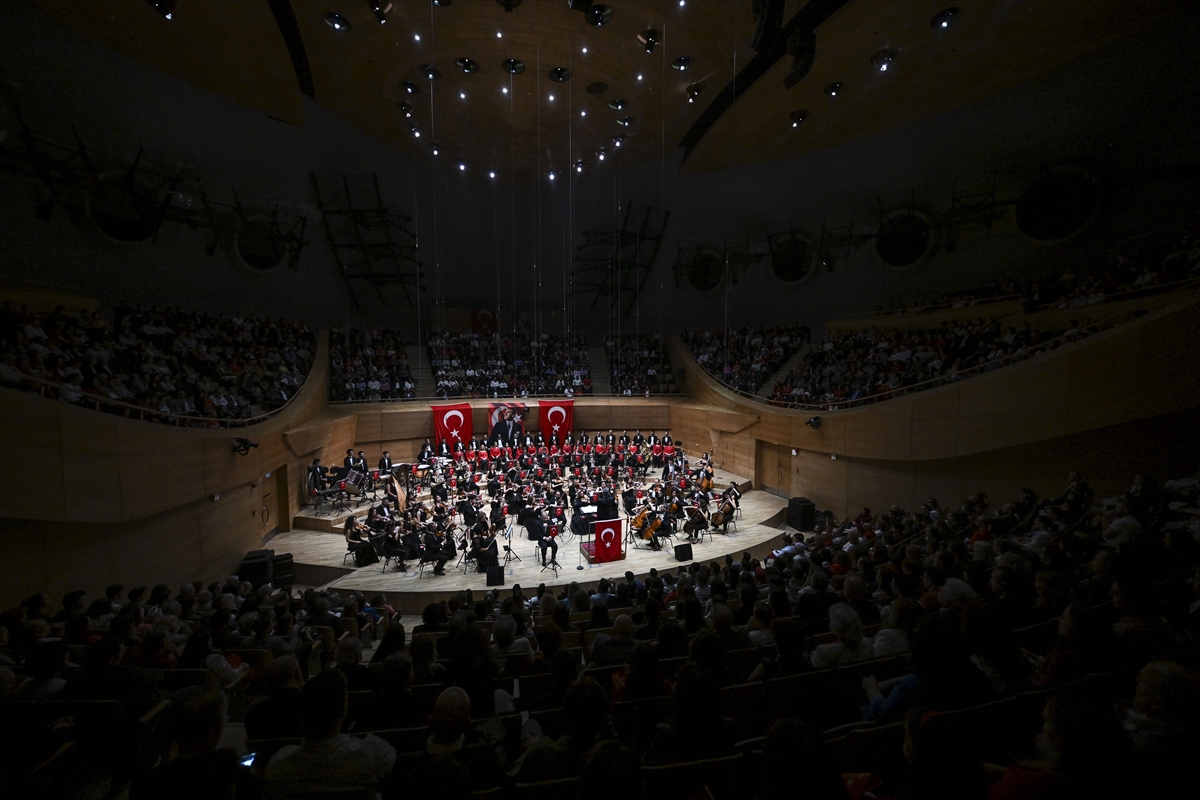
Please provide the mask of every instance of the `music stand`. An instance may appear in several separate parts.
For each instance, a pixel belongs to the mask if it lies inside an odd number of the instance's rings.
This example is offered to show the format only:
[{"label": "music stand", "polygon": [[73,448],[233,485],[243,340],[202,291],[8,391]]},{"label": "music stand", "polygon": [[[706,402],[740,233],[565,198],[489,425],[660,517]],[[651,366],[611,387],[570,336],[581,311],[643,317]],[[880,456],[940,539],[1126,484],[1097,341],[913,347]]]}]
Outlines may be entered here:
[{"label": "music stand", "polygon": [[512,549],[511,541],[513,525],[509,523],[504,535],[506,542],[504,546],[505,556],[503,562],[503,566],[507,566],[512,561],[523,561]]}]

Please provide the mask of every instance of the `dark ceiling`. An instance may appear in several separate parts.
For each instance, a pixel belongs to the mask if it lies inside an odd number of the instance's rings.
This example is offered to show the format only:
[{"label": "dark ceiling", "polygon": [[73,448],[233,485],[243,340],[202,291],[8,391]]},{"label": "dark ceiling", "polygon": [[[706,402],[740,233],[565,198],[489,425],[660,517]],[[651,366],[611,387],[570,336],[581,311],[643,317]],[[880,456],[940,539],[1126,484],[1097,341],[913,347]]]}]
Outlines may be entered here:
[{"label": "dark ceiling", "polygon": [[[949,0],[787,0],[776,4],[781,28],[815,18],[815,56],[808,76],[789,89],[783,81],[793,62],[783,38],[759,55],[753,81],[747,78],[756,26],[752,0],[613,0],[611,21],[595,28],[565,0],[524,0],[510,13],[496,0],[457,0],[442,8],[426,0],[383,1],[387,24],[379,24],[369,0],[176,0],[169,21],[146,0],[37,0],[38,4],[88,35],[140,61],[294,125],[303,125],[303,95],[400,151],[431,157],[434,142],[441,158],[480,174],[491,172],[528,178],[583,162],[587,170],[656,160],[688,142],[687,171],[705,171],[776,160],[867,136],[985,97],[1146,28],[1156,17],[1190,7],[1186,0],[960,0],[953,24],[943,30],[930,22]],[[507,57],[525,62],[524,73],[510,76],[500,66]],[[893,51],[888,71],[871,63],[872,53]],[[648,28],[659,32],[651,54],[637,36]],[[556,67],[570,71],[569,80],[557,83],[548,76]],[[350,25],[337,30],[326,21],[332,11]],[[467,74],[455,62],[466,57],[478,70]],[[686,72],[670,67],[682,55],[691,61]],[[791,128],[789,113],[806,111],[800,125]],[[422,64],[441,72],[435,81],[422,75]],[[844,85],[835,97],[824,91],[835,80]],[[609,105],[619,97],[628,103],[618,111]]]}]

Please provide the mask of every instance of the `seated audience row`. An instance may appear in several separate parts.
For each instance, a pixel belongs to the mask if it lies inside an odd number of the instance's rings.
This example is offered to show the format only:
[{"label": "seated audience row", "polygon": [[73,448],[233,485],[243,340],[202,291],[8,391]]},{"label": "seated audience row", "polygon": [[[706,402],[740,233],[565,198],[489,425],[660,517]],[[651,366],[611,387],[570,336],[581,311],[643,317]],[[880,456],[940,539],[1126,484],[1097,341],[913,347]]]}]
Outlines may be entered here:
[{"label": "seated audience row", "polygon": [[345,332],[335,329],[330,332],[331,367],[330,372],[330,399],[337,401],[378,401],[416,398],[416,386],[409,365],[402,334],[396,330],[356,329]]},{"label": "seated audience row", "polygon": [[158,309],[121,303],[109,318],[96,312],[67,313],[61,306],[47,315],[6,304],[0,317],[0,386],[27,390],[74,404],[139,418],[178,424],[181,417],[202,418],[186,421],[190,426],[217,427],[224,420],[245,419],[283,406],[297,393],[308,375],[315,346],[315,335],[303,324],[278,320],[194,313],[175,308]]},{"label": "seated audience row", "polygon": [[724,384],[746,394],[754,395],[766,379],[775,373],[802,345],[811,341],[811,330],[804,324],[763,329],[751,326],[729,330],[711,330],[682,334],[682,340],[703,367]]},{"label": "seated audience row", "polygon": [[994,320],[980,320],[973,323],[946,323],[932,330],[873,329],[860,332],[834,331],[803,357],[799,365],[775,385],[771,397],[772,404],[795,407],[834,404],[848,408],[847,401],[874,402],[916,390],[933,388],[966,376],[986,372],[1042,354],[1090,335],[1075,322],[1068,331],[1038,332],[1027,325],[1022,329],[1006,328]]},{"label": "seated audience row", "polygon": [[[57,611],[39,594],[0,616],[4,709],[62,699],[117,699],[135,716],[167,698],[173,703],[177,757],[133,770],[133,798],[189,776],[220,782],[219,797],[261,788],[267,797],[363,793],[467,797],[472,791],[572,778],[588,797],[622,788],[635,796],[689,796],[707,786],[715,797],[796,797],[796,778],[769,767],[788,757],[803,762],[805,795],[935,797],[1128,796],[1200,789],[1188,756],[1200,742],[1194,720],[1200,706],[1196,637],[1200,628],[1200,526],[1195,510],[1199,480],[1158,482],[1140,475],[1117,497],[1098,500],[1082,476],[1072,473],[1061,491],[1042,499],[1027,489],[998,507],[981,491],[949,509],[931,499],[917,510],[860,511],[842,522],[825,513],[812,535],[791,537],[765,560],[746,554],[582,586],[466,592],[427,607],[410,638],[383,596],[254,586],[234,578],[212,584],[111,590],[95,601],[71,591]],[[223,713],[246,705],[245,732],[261,758],[252,774],[237,772],[235,755],[216,750]],[[210,693],[173,689],[165,677],[192,668],[212,674]],[[657,786],[655,766],[687,763],[699,786]],[[57,746],[63,734],[37,730],[21,748]]]},{"label": "seated audience row", "polygon": [[672,390],[674,386],[670,362],[661,333],[647,334],[624,334],[619,338],[613,335],[607,337],[605,347],[609,365],[611,389],[613,395],[630,396],[645,395]]},{"label": "seated audience row", "polygon": [[564,336],[544,333],[536,337],[525,334],[497,333],[490,334],[434,332],[427,336],[427,350],[438,397],[525,397],[533,395],[591,395],[592,386],[586,337],[579,335],[568,341]]}]

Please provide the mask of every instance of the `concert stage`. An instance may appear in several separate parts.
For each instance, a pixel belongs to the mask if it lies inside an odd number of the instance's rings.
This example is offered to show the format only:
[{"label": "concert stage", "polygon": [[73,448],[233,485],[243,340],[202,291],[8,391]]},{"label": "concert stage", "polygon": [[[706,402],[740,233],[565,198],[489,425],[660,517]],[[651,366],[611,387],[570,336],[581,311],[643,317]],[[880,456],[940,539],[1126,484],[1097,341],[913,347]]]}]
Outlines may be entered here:
[{"label": "concert stage", "polygon": [[[469,588],[481,593],[487,590],[485,575],[455,567],[455,561],[447,562],[444,576],[433,576],[429,567],[419,579],[415,560],[406,572],[398,572],[390,565],[385,573],[379,563],[355,570],[352,559],[344,561],[346,550],[342,535],[311,530],[296,530],[273,537],[264,547],[293,555],[297,582],[301,584],[385,594],[392,605],[403,614],[419,614],[424,606]],[[628,570],[640,578],[647,576],[652,567],[664,572],[690,562],[677,562],[670,549],[659,551],[626,546],[626,559],[605,564],[589,564],[580,554],[578,538],[559,543],[559,573],[542,569],[537,542],[527,539],[523,528],[514,526],[511,542],[512,551],[522,560],[510,562],[505,568],[505,585],[491,588],[504,591],[519,583],[529,596],[541,582],[557,591],[575,581],[591,587],[602,578],[619,578]],[[717,470],[716,483],[722,486],[735,479],[742,488],[741,513],[727,536],[718,532],[693,545],[693,560],[698,562],[721,561],[729,554],[737,558],[746,550],[759,559],[780,546],[786,526],[787,500],[763,491],[751,490],[747,479]]]}]

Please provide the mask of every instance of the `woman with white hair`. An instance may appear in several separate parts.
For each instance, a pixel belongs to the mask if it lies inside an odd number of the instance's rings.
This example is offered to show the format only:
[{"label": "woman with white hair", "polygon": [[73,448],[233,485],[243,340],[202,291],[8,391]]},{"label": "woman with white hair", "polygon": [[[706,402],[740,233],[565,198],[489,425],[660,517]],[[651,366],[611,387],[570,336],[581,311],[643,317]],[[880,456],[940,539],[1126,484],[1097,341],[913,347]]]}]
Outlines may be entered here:
[{"label": "woman with white hair", "polygon": [[827,668],[867,660],[874,658],[873,640],[863,636],[863,625],[859,615],[849,604],[840,603],[830,606],[829,613],[830,630],[837,637],[838,642],[819,645],[812,655],[811,662],[814,668]]}]

